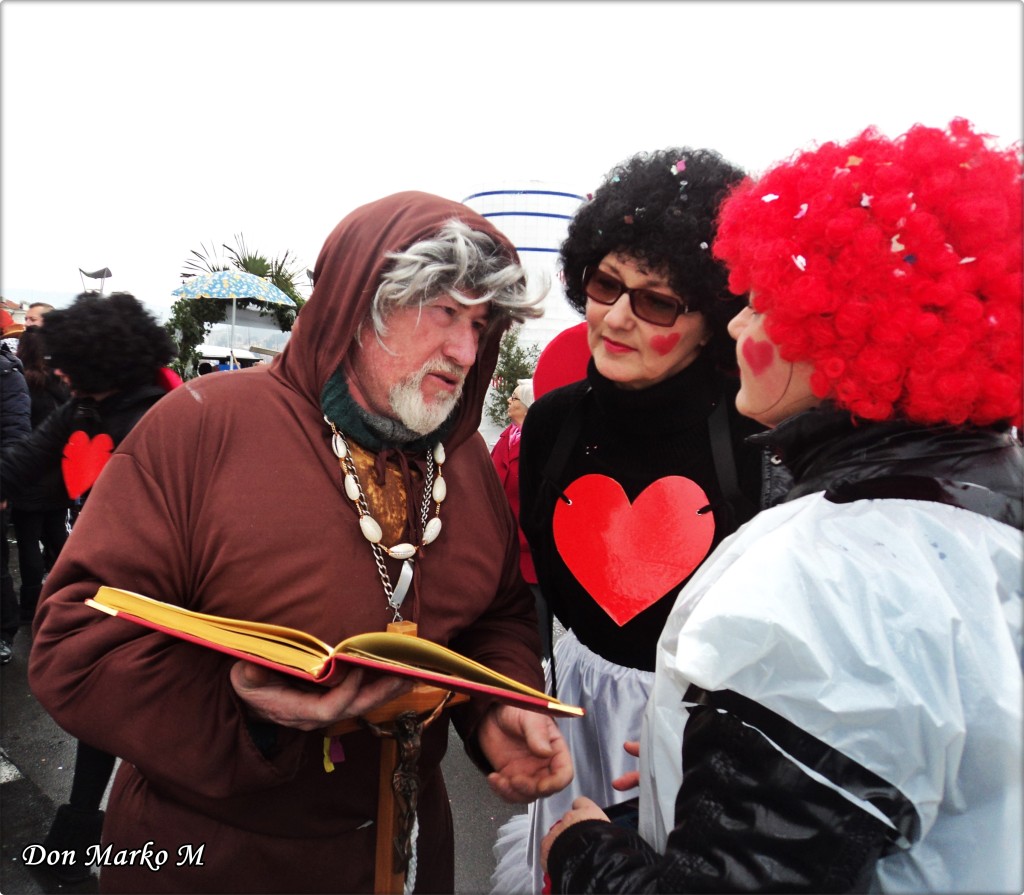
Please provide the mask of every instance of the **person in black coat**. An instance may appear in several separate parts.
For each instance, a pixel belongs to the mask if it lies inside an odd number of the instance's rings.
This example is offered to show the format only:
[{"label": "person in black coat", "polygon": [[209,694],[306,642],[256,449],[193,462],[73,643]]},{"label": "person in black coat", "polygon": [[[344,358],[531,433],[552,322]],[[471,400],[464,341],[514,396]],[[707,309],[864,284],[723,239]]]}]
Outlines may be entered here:
[{"label": "person in black coat", "polygon": [[160,382],[160,371],[176,353],[168,333],[132,294],[118,292],[106,297],[89,292],[78,297],[70,308],[52,311],[39,331],[50,367],[69,387],[71,398],[57,407],[31,431],[31,436],[14,446],[5,447],[0,456],[0,487],[5,495],[16,501],[27,497],[43,477],[59,468],[63,474],[65,496],[73,500],[86,496],[103,464],[78,462],[75,454],[89,453],[78,445],[91,445],[96,453],[110,452],[126,436],[142,416],[168,389]]},{"label": "person in black coat", "polygon": [[[31,403],[21,361],[14,354],[6,343],[0,342],[0,448],[15,443],[27,436],[31,431],[30,416]],[[7,537],[9,514],[6,489],[0,489],[4,497],[0,502],[0,665],[8,663],[13,657],[11,645],[19,627],[18,604],[9,567],[9,548]],[[0,324],[4,338],[20,334],[24,328],[15,323],[8,312],[0,310]]]},{"label": "person in black coat", "polygon": [[[60,468],[55,467],[28,487],[30,491],[11,504],[11,516],[17,539],[20,582],[20,619],[22,624],[31,625],[45,574],[55,561],[69,534],[69,510],[75,505],[64,489]],[[18,358],[22,362],[31,400],[31,423],[34,430],[58,407],[70,398],[70,388],[47,366],[42,336],[38,326],[27,327],[19,342]]]}]

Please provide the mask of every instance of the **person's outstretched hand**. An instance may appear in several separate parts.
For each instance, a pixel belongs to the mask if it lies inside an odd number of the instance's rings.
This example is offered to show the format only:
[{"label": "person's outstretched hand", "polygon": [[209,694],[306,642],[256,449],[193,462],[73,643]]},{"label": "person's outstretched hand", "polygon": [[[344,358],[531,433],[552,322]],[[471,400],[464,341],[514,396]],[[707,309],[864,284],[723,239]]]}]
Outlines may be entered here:
[{"label": "person's outstretched hand", "polygon": [[[639,770],[628,772],[617,778],[612,781],[612,787],[619,791],[627,791],[639,786]],[[623,745],[626,752],[635,757],[639,758],[640,745],[639,741],[626,741]]]},{"label": "person's outstretched hand", "polygon": [[497,705],[491,709],[480,724],[478,735],[480,747],[495,771],[487,777],[492,790],[505,800],[514,803],[526,803],[561,790],[571,782],[573,775],[572,761],[566,744],[555,722],[547,715],[505,705]]}]

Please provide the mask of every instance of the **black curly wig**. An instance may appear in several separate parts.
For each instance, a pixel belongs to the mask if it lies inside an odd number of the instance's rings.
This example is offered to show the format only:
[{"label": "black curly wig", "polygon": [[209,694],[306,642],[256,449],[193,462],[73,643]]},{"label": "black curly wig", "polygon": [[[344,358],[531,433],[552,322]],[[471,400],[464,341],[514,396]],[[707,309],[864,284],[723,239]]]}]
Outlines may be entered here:
[{"label": "black curly wig", "polygon": [[95,293],[82,293],[68,308],[51,311],[45,318],[45,325],[40,328],[51,368],[60,370],[70,380],[72,388],[80,394],[98,394],[155,384],[158,369],[167,365],[177,352],[168,332],[132,294],[117,291],[105,297]]},{"label": "black curly wig", "polygon": [[612,169],[591,200],[581,206],[569,225],[560,253],[565,289],[570,304],[582,314],[587,303],[582,283],[584,269],[598,264],[608,253],[621,253],[641,263],[646,269],[666,274],[669,286],[693,308],[704,314],[713,337],[705,349],[722,369],[736,370],[735,347],[726,330],[729,320],[741,310],[747,299],[732,295],[727,288],[728,271],[711,253],[719,204],[732,187],[746,177],[744,171],[728,162],[713,150],[683,147],[636,154]]}]

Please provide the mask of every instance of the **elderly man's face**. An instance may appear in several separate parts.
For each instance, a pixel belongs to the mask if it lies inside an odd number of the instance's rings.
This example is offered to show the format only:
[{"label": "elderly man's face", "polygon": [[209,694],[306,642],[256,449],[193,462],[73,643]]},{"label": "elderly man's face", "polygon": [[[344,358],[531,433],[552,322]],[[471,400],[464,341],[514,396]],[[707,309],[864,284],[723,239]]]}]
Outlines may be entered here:
[{"label": "elderly man's face", "polygon": [[460,398],[466,377],[476,360],[481,337],[487,326],[489,309],[487,304],[465,306],[446,295],[422,308],[412,307],[398,309],[387,318],[383,347],[371,331],[364,333],[361,346],[356,345],[350,369],[350,392],[360,405],[376,414],[400,421],[408,428],[421,434],[432,432],[448,417]]}]

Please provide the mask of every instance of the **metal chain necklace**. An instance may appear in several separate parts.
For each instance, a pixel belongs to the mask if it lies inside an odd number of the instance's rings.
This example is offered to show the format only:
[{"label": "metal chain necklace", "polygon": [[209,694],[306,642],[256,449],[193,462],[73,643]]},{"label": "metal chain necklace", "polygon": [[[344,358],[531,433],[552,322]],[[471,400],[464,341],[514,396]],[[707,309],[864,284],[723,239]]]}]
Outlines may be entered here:
[{"label": "metal chain necklace", "polygon": [[[382,545],[383,532],[381,526],[371,515],[351,452],[343,435],[325,414],[324,419],[332,431],[332,449],[341,466],[345,494],[353,503],[357,512],[360,529],[371,547],[388,604],[394,614],[393,621],[402,621],[400,608],[412,582],[414,557],[420,549],[436,540],[442,528],[440,517],[441,504],[446,496],[446,485],[442,471],[446,455],[440,441],[427,453],[426,462],[427,466],[421,509],[422,538],[419,546],[404,541],[391,547]],[[393,588],[384,560],[385,553],[392,558],[402,560],[402,567],[397,584]],[[432,503],[435,507],[433,518],[428,518]]]}]

